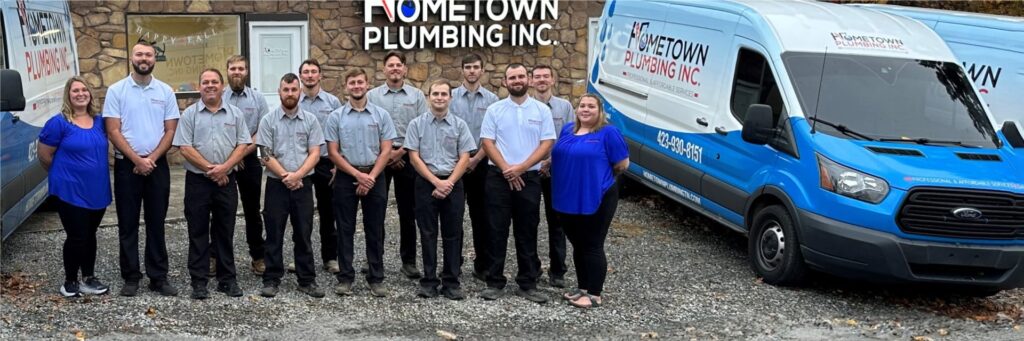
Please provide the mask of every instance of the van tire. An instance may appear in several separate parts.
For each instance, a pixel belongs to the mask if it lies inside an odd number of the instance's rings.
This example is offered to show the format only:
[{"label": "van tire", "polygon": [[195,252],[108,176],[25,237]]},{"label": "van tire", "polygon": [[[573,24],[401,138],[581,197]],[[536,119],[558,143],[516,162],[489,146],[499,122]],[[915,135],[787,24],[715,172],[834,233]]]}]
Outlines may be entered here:
[{"label": "van tire", "polygon": [[758,277],[762,278],[764,282],[773,285],[788,286],[801,284],[805,279],[807,271],[800,248],[800,243],[793,220],[787,210],[779,205],[770,205],[759,209],[755,214],[748,238],[748,249],[752,269]]}]

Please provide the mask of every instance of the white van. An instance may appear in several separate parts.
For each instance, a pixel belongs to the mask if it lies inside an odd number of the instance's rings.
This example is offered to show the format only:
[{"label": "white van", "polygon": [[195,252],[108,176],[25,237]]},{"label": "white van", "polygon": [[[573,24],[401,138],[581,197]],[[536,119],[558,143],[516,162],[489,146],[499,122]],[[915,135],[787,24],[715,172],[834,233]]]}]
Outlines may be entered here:
[{"label": "white van", "polygon": [[889,5],[865,4],[857,4],[862,7],[909,17],[923,23],[934,30],[947,44],[960,61],[999,123],[1012,119],[1020,129],[1024,122],[1024,98],[1021,94],[1024,89],[1024,18],[1016,17]]},{"label": "white van", "polygon": [[1006,132],[1018,129],[1011,123],[999,130],[963,67],[941,38],[924,24],[907,18],[855,7],[812,1],[735,1],[667,0],[652,2],[609,0],[601,17],[588,88],[602,98],[611,123],[621,129],[629,147],[631,163],[626,175],[731,228],[747,234],[751,269],[768,284],[799,284],[809,269],[856,278],[952,285],[982,294],[1024,286],[1024,171],[1021,137]]},{"label": "white van", "polygon": [[0,33],[0,66],[3,75],[0,79],[0,96],[4,105],[0,110],[0,179],[2,183],[2,195],[0,201],[2,212],[2,236],[5,240],[47,197],[47,173],[36,159],[36,143],[39,132],[46,121],[61,109],[64,83],[72,76],[78,75],[79,70],[74,30],[67,3],[63,1],[42,1],[0,0],[0,17],[3,29]]}]

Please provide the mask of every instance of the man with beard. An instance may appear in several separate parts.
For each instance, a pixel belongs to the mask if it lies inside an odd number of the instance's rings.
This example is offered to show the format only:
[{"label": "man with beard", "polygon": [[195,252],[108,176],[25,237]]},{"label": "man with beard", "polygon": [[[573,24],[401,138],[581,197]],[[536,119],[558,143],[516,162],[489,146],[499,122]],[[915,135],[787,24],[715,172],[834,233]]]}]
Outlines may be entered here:
[{"label": "man with beard", "polygon": [[384,224],[388,195],[383,173],[389,159],[393,139],[397,137],[391,117],[384,109],[367,101],[366,91],[368,86],[367,74],[360,68],[354,68],[345,73],[344,79],[348,102],[341,108],[333,112],[324,126],[329,156],[338,170],[334,185],[334,212],[337,219],[339,255],[341,270],[336,276],[339,282],[335,288],[335,293],[340,296],[352,295],[352,284],[354,280],[353,260],[355,223],[358,205],[362,204],[367,262],[368,266],[366,277],[372,296],[383,297],[388,294],[383,284]]},{"label": "man with beard", "polygon": [[[264,255],[263,222],[260,216],[260,195],[263,169],[256,152],[256,144],[250,144],[245,151],[244,157],[235,174],[239,194],[245,218],[245,233],[251,259],[251,269],[255,275],[262,275],[265,269]],[[255,139],[260,119],[267,114],[268,108],[263,94],[246,85],[248,70],[246,56],[236,55],[229,58],[226,63],[229,88],[223,92],[222,101],[235,106],[242,110],[250,135]],[[211,252],[211,269],[215,268],[216,249]]]},{"label": "man with beard", "polygon": [[144,205],[146,236],[145,254],[146,274],[150,279],[149,289],[165,296],[175,296],[179,292],[168,280],[168,259],[165,240],[165,222],[170,190],[170,176],[165,154],[170,147],[180,116],[175,97],[171,87],[151,75],[156,63],[156,50],[150,43],[140,39],[132,48],[131,61],[133,72],[127,77],[115,83],[108,88],[103,110],[108,137],[115,147],[114,178],[114,194],[117,212],[119,243],[119,265],[124,284],[120,292],[121,296],[136,296],[141,278],[138,244],[140,211]]},{"label": "man with beard", "polygon": [[[486,154],[481,148],[471,152],[463,180],[465,194],[472,226],[472,236],[475,255],[473,277],[481,281],[486,281],[485,275],[491,263],[487,249],[491,239],[487,236],[488,226],[486,208],[484,204],[485,198],[484,182],[488,167],[486,159]],[[463,80],[462,85],[452,91],[450,110],[452,114],[464,120],[468,124],[473,140],[479,146],[480,130],[484,115],[488,107],[499,100],[495,94],[480,84],[483,68],[482,58],[477,53],[471,53],[462,58],[462,68]]]},{"label": "man with beard", "polygon": [[[315,168],[312,179],[319,217],[319,232],[321,239],[321,257],[323,261],[323,268],[331,273],[336,273],[340,271],[338,263],[337,234],[332,206],[333,201],[331,184],[336,172],[333,164],[329,159],[326,149],[321,149],[320,158]],[[299,76],[303,86],[302,93],[299,98],[299,105],[300,109],[313,114],[319,122],[326,122],[330,113],[342,106],[340,100],[335,96],[321,89],[320,81],[322,76],[319,62],[314,59],[307,59],[300,65]],[[289,271],[296,271],[293,262],[289,266]]]},{"label": "man with beard", "polygon": [[238,197],[234,169],[244,156],[245,151],[252,142],[242,111],[238,108],[222,101],[224,87],[222,74],[218,69],[208,68],[201,73],[200,82],[201,101],[189,106],[181,115],[180,125],[172,143],[179,147],[182,155],[187,161],[184,165],[186,172],[185,180],[184,209],[189,239],[188,267],[191,281],[193,299],[205,299],[210,296],[207,290],[210,250],[211,246],[217,249],[217,290],[234,298],[244,295],[237,283],[233,252],[233,240]]},{"label": "man with beard", "polygon": [[541,265],[537,253],[537,233],[541,190],[539,170],[541,160],[547,157],[555,138],[551,110],[545,105],[527,95],[528,85],[527,68],[521,64],[513,63],[507,67],[503,83],[509,93],[509,97],[490,106],[486,111],[480,134],[482,144],[493,167],[488,171],[485,187],[487,193],[486,202],[491,230],[490,256],[493,261],[486,278],[488,287],[480,294],[486,300],[495,300],[501,296],[506,282],[504,268],[510,222],[513,226],[518,267],[516,281],[519,286],[518,295],[536,303],[544,303],[549,299],[536,288]]},{"label": "man with beard", "polygon": [[[548,226],[549,246],[549,286],[560,288],[565,288],[564,274],[568,271],[565,263],[566,253],[566,238],[562,224],[558,221],[558,215],[552,208],[550,165],[550,154],[541,163],[540,169],[542,194],[544,201],[545,214]],[[556,134],[556,139],[564,124],[573,120],[574,114],[572,104],[567,100],[554,96],[554,85],[557,81],[551,67],[546,65],[536,65],[530,72],[531,85],[535,91],[535,99],[547,105],[552,111],[552,118]]]},{"label": "man with beard", "polygon": [[416,266],[417,231],[415,217],[414,180],[416,176],[415,170],[408,164],[409,158],[403,146],[407,125],[411,120],[427,111],[426,101],[422,91],[406,82],[405,77],[407,72],[405,55],[398,51],[389,51],[384,60],[384,70],[386,77],[386,83],[369,91],[367,95],[369,102],[381,107],[390,114],[395,125],[398,136],[395,140],[390,151],[388,167],[385,171],[387,186],[394,180],[395,198],[398,208],[400,231],[399,241],[400,245],[400,257],[402,262],[401,273],[411,279],[420,278],[420,273]]},{"label": "man with beard", "polygon": [[299,291],[313,297],[323,297],[324,293],[317,285],[311,238],[313,214],[313,200],[311,174],[320,157],[321,147],[324,143],[323,129],[315,116],[298,108],[300,89],[298,77],[290,72],[281,79],[278,91],[281,102],[280,106],[261,120],[257,139],[266,167],[265,173],[267,177],[264,215],[267,223],[267,233],[266,252],[267,268],[263,275],[263,287],[260,292],[263,297],[275,297],[284,272],[282,253],[287,222],[290,216],[293,230],[292,235]]}]

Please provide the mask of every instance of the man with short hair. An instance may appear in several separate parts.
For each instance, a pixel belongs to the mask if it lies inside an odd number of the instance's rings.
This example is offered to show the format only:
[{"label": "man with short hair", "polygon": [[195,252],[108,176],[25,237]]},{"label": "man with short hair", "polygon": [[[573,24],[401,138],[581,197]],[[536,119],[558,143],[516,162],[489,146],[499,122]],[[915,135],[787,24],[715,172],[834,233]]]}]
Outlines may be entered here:
[{"label": "man with short hair", "polygon": [[[337,274],[340,270],[338,263],[337,232],[335,228],[335,219],[332,206],[333,199],[332,194],[331,182],[335,175],[334,166],[329,157],[326,150],[321,149],[320,159],[315,168],[312,180],[313,184],[319,217],[319,232],[321,240],[321,257],[323,261],[323,268],[331,273]],[[335,96],[322,90],[320,82],[322,76],[319,62],[314,59],[307,59],[300,65],[299,76],[303,84],[303,88],[299,100],[300,109],[313,114],[319,122],[326,122],[330,113],[342,106],[341,101]],[[290,265],[288,271],[294,271],[294,266]]]},{"label": "man with short hair", "polygon": [[[558,215],[552,208],[551,200],[550,154],[541,163],[540,173],[541,177],[541,186],[548,229],[549,243],[549,285],[558,288],[565,288],[564,276],[567,271],[565,260],[566,256],[566,238],[563,227],[558,219]],[[573,120],[574,115],[572,104],[567,100],[553,95],[557,78],[551,67],[546,65],[536,65],[530,72],[531,86],[535,91],[534,98],[551,108],[552,119],[556,134],[556,140],[563,125]]]},{"label": "man with short hair", "polygon": [[266,252],[267,268],[263,275],[263,287],[259,293],[264,297],[273,297],[277,295],[279,285],[284,274],[283,255],[284,235],[289,217],[292,224],[292,237],[299,291],[310,296],[320,298],[325,294],[316,284],[316,275],[311,240],[313,213],[313,200],[311,175],[320,157],[321,147],[324,143],[323,129],[315,116],[298,108],[300,89],[298,77],[291,72],[281,77],[278,93],[282,104],[261,120],[259,128],[257,142],[266,165],[265,172],[267,176],[264,216],[267,223],[267,233]]},{"label": "man with short hair", "polygon": [[[485,152],[481,148],[471,152],[466,173],[462,178],[472,226],[472,234],[475,257],[473,269],[473,277],[486,282],[485,275],[492,262],[488,257],[489,253],[487,249],[490,243],[487,211],[484,203],[486,195],[484,183],[489,166]],[[479,146],[481,125],[488,106],[500,100],[495,94],[482,85],[483,63],[481,57],[475,53],[471,53],[462,58],[462,68],[463,80],[462,85],[452,91],[450,112],[465,121],[469,127],[474,142]]]},{"label": "man with short hair", "polygon": [[539,223],[540,187],[539,162],[547,156],[553,145],[555,137],[550,108],[527,95],[528,87],[528,76],[526,67],[514,62],[507,67],[503,83],[509,93],[509,97],[490,106],[485,115],[481,130],[481,142],[493,167],[488,172],[486,180],[487,204],[490,215],[492,264],[487,275],[487,287],[480,296],[487,300],[494,300],[500,297],[506,282],[504,270],[510,222],[513,226],[518,267],[516,281],[519,286],[518,295],[536,303],[544,303],[549,299],[536,288],[540,270],[540,263],[537,253],[537,228]]},{"label": "man with short hair", "polygon": [[392,141],[397,135],[390,115],[382,108],[367,101],[368,77],[363,69],[355,68],[347,72],[344,77],[348,101],[343,107],[331,113],[325,125],[325,132],[330,158],[338,170],[334,184],[334,211],[337,221],[340,269],[336,276],[339,282],[335,289],[336,294],[342,296],[351,295],[354,278],[353,263],[355,223],[358,205],[362,204],[366,251],[368,267],[366,277],[372,296],[383,297],[388,294],[383,284],[384,225],[388,196],[383,173],[389,159]]},{"label": "man with short hair", "polygon": [[[464,196],[462,177],[469,162],[469,152],[476,149],[476,144],[466,122],[449,112],[451,85],[444,79],[432,83],[428,90],[430,109],[409,123],[404,147],[409,150],[409,159],[418,174],[415,184],[417,223],[421,236],[424,272],[417,295],[426,299],[438,296],[437,286],[442,285],[441,293],[451,300],[462,300],[464,296],[460,288],[460,280],[462,259]],[[440,229],[444,262],[440,280],[437,275],[437,240]]]},{"label": "man with short hair", "polygon": [[[245,234],[251,261],[251,269],[255,275],[262,275],[265,269],[264,254],[263,224],[260,211],[261,187],[263,172],[262,166],[256,152],[256,144],[249,144],[245,151],[243,159],[235,173],[239,196],[241,201],[245,220]],[[243,112],[250,135],[254,141],[260,120],[270,111],[262,93],[246,85],[249,73],[246,57],[239,55],[233,55],[226,62],[228,85],[223,92],[222,101],[239,108]],[[217,257],[215,248],[211,252],[211,261]]]},{"label": "man with short hair", "polygon": [[180,116],[175,96],[171,87],[152,76],[156,61],[156,49],[149,43],[141,40],[132,47],[130,59],[133,71],[129,76],[111,85],[107,90],[103,111],[107,134],[115,149],[114,174],[114,193],[118,223],[119,249],[119,265],[124,284],[120,292],[121,296],[136,296],[142,276],[139,259],[139,220],[141,211],[144,206],[146,237],[145,254],[146,274],[150,279],[149,289],[165,296],[175,296],[179,292],[168,280],[168,258],[165,239],[165,221],[170,191],[170,173],[165,155],[171,145]]},{"label": "man with short hair", "polygon": [[386,77],[386,83],[369,91],[367,95],[370,102],[386,110],[391,116],[398,134],[392,146],[393,150],[390,152],[388,166],[385,172],[387,185],[394,181],[395,198],[398,208],[400,231],[399,242],[402,265],[400,272],[412,280],[420,277],[419,271],[416,267],[416,241],[417,233],[415,216],[414,182],[416,171],[408,165],[409,159],[403,147],[407,124],[417,116],[427,111],[426,102],[422,91],[406,82],[406,56],[400,51],[389,51],[384,60],[384,70]]},{"label": "man with short hair", "polygon": [[222,74],[218,69],[208,68],[201,73],[200,84],[201,101],[189,106],[183,113],[173,141],[187,162],[183,165],[186,171],[185,182],[184,209],[189,239],[188,267],[191,281],[193,299],[205,299],[209,297],[207,287],[211,241],[217,250],[217,290],[234,298],[244,295],[237,283],[233,252],[234,229],[238,198],[234,168],[243,158],[248,145],[253,142],[246,125],[244,113],[238,108],[222,101],[224,87]]}]

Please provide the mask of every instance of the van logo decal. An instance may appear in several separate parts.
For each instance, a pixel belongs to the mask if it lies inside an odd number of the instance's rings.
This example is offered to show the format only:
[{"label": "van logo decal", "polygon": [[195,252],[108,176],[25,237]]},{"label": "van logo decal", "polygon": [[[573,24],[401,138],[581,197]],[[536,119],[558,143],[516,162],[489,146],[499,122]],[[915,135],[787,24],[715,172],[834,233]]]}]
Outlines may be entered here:
[{"label": "van logo decal", "polygon": [[899,52],[908,52],[902,39],[891,37],[846,33],[848,32],[832,32],[830,34],[836,46],[841,49],[862,49],[885,50]]},{"label": "van logo decal", "polygon": [[[629,78],[642,83],[648,83],[668,91],[684,94],[695,98],[699,96],[698,91],[701,86],[700,73],[705,66],[709,57],[710,45],[689,40],[676,36],[652,34],[648,32],[649,22],[634,21],[630,30],[623,63],[633,69],[646,72],[647,74],[636,74]],[[667,79],[674,82],[667,82],[661,79]]]},{"label": "van logo decal", "polygon": [[983,213],[979,210],[974,208],[966,207],[959,207],[951,210],[952,214],[957,218],[963,220],[979,220],[983,218]]},{"label": "van logo decal", "polygon": [[979,88],[981,93],[989,93],[989,91],[986,87],[990,87],[993,89],[997,88],[997,83],[1001,74],[1002,67],[994,67],[989,65],[974,63],[962,62],[964,69],[969,75],[971,79]]}]

